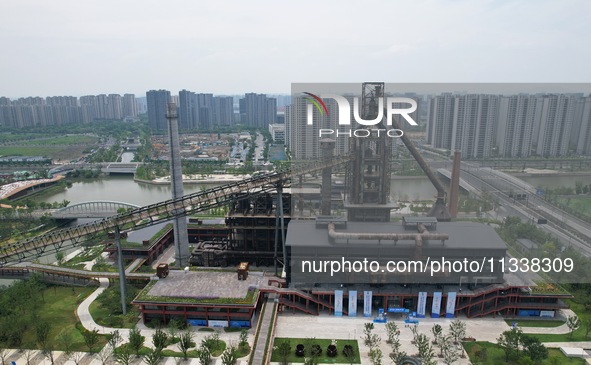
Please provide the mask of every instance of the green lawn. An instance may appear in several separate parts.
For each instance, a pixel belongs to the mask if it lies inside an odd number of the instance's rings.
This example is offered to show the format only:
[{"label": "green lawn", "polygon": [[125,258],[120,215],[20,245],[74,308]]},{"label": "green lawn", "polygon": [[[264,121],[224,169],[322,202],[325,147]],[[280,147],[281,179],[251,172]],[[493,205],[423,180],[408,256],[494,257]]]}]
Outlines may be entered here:
[{"label": "green lawn", "polygon": [[[70,333],[72,337],[73,349],[80,351],[88,351],[79,328],[81,328],[75,313],[78,306],[86,297],[96,289],[95,287],[88,287],[84,288],[76,287],[66,287],[57,286],[48,288],[43,291],[44,302],[42,306],[42,310],[38,312],[39,317],[39,321],[47,321],[50,326],[49,338],[52,339],[56,349],[60,350],[60,343],[56,340],[61,333],[66,332]],[[35,328],[28,328],[23,337],[23,344],[36,344]],[[97,349],[105,344],[107,340],[105,336],[100,336],[100,344],[94,348]]]},{"label": "green lawn", "polygon": [[0,146],[0,156],[11,156],[15,155],[22,156],[42,156],[54,159],[69,160],[77,158],[82,155],[82,151],[89,147],[83,144],[81,145],[56,145],[34,146]]},{"label": "green lawn", "polygon": [[575,198],[559,198],[560,202],[568,206],[572,209],[581,213],[587,216],[591,216],[591,196],[578,196]]},{"label": "green lawn", "polygon": [[334,363],[339,364],[350,364],[351,362],[344,357],[342,353],[343,347],[346,345],[352,345],[355,355],[354,363],[360,363],[359,350],[357,340],[336,339],[338,353],[336,357],[331,358],[326,355],[326,349],[331,344],[331,340],[327,339],[316,339],[294,338],[281,338],[277,337],[274,341],[273,345],[274,349],[271,356],[271,362],[280,362],[281,360],[277,350],[275,349],[281,341],[289,341],[291,348],[291,353],[287,363],[304,363],[304,357],[296,357],[295,352],[296,346],[299,344],[307,344],[309,341],[320,346],[323,351],[319,359],[319,363],[332,364]]},{"label": "green lawn", "polygon": [[[492,365],[505,364],[518,365],[517,361],[510,360],[509,363],[505,362],[505,353],[498,345],[488,342],[465,342],[463,345],[470,358],[470,360],[473,364]],[[542,365],[552,365],[552,358],[556,358],[558,360],[557,364],[564,365],[580,365],[585,364],[585,360],[578,358],[566,358],[559,349],[549,349],[549,357],[540,363]],[[477,353],[483,349],[486,349],[486,355],[484,359],[479,357]]]},{"label": "green lawn", "polygon": [[525,320],[517,319],[506,319],[505,321],[510,327],[516,321],[519,327],[548,327],[546,328],[558,327],[564,324],[564,321],[556,320],[531,320],[523,319]]},{"label": "green lawn", "polygon": [[139,311],[135,306],[128,305],[128,311],[126,316],[121,315],[112,315],[108,309],[102,307],[98,301],[91,302],[89,309],[91,315],[97,324],[107,327],[122,328],[132,328],[136,325],[138,321]]},{"label": "green lawn", "polygon": [[81,144],[85,144],[90,145],[98,143],[98,138],[96,137],[84,135],[69,135],[63,136],[55,136],[50,138],[46,138],[33,140],[23,141],[17,144],[28,145],[64,145]]},{"label": "green lawn", "polygon": [[[531,334],[530,336],[539,338],[541,342],[557,342],[580,341],[591,341],[591,330],[588,337],[585,336],[585,326],[581,325],[573,334],[572,339],[570,334]],[[572,300],[566,300],[566,302],[570,307],[577,315],[580,319],[583,324],[586,320],[591,319],[591,312],[587,311],[582,304],[577,303]]]}]

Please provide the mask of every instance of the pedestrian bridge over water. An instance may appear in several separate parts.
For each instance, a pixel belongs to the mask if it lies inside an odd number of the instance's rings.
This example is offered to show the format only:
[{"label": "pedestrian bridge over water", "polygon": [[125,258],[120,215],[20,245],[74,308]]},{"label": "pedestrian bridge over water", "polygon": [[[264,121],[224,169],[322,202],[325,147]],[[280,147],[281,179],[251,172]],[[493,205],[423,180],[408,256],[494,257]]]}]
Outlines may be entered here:
[{"label": "pedestrian bridge over water", "polygon": [[96,218],[106,218],[117,214],[122,211],[120,209],[130,210],[140,207],[137,205],[123,202],[111,201],[89,201],[71,205],[51,212],[51,217],[58,219]]}]

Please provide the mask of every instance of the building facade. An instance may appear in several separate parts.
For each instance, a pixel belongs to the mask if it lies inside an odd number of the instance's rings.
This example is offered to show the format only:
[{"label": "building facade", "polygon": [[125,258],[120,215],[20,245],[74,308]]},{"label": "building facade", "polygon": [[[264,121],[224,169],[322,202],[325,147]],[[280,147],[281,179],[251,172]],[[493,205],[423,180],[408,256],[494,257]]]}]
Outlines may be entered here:
[{"label": "building facade", "polygon": [[167,103],[171,101],[171,96],[170,91],[166,90],[151,90],[146,93],[148,116],[149,125],[151,129],[156,130],[166,130],[167,126],[166,114],[167,110]]}]

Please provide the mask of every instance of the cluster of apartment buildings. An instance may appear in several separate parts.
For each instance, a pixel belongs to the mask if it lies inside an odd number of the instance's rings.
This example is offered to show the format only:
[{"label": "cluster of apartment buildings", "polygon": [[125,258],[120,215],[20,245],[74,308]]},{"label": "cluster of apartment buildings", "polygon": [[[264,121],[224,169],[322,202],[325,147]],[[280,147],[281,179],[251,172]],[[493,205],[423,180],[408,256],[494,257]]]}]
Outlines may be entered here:
[{"label": "cluster of apartment buildings", "polygon": [[[421,126],[426,126],[426,143],[434,148],[451,151],[459,150],[465,159],[502,158],[520,158],[533,156],[548,157],[558,157],[572,155],[591,155],[591,96],[580,94],[522,94],[510,95],[442,93],[428,96],[412,95],[419,107],[411,116]],[[313,124],[308,124],[308,97],[292,97],[292,103],[285,109],[285,141],[294,159],[308,159],[321,157],[319,140],[328,137],[335,140],[335,154],[347,153],[350,144],[355,138],[348,137],[352,129],[364,126],[340,125],[338,119],[338,104],[331,99],[323,99],[329,113],[320,113],[316,108],[312,109]],[[394,138],[393,153],[400,143]],[[406,125],[402,120],[399,125],[406,130]],[[352,105],[352,97],[346,96]]]},{"label": "cluster of apartment buildings", "polygon": [[134,94],[126,94],[122,96],[118,94],[85,95],[79,98],[72,96],[27,97],[14,100],[4,97],[0,97],[0,126],[12,128],[22,128],[38,126],[48,126],[70,124],[81,124],[88,123],[94,120],[123,120],[127,118],[135,119],[138,115],[138,107]]},{"label": "cluster of apartment buildings", "polygon": [[460,94],[444,93],[428,99],[427,126],[426,142],[433,147],[452,151],[461,150],[463,158],[485,158],[494,157],[517,158],[533,156],[548,157],[566,156],[571,154],[591,155],[591,97],[580,94],[520,94],[507,96],[487,94]]},{"label": "cluster of apartment buildings", "polygon": [[234,111],[234,96],[215,96],[210,93],[197,93],[186,90],[181,90],[178,95],[173,95],[167,90],[151,90],[146,93],[147,108],[149,122],[152,130],[165,130],[167,123],[165,115],[168,102],[174,101],[178,106],[179,130],[209,130],[216,126],[230,126],[238,123],[247,126],[267,129],[269,124],[275,123],[277,119],[277,99],[269,97],[265,94],[247,93],[238,100],[238,110]]}]

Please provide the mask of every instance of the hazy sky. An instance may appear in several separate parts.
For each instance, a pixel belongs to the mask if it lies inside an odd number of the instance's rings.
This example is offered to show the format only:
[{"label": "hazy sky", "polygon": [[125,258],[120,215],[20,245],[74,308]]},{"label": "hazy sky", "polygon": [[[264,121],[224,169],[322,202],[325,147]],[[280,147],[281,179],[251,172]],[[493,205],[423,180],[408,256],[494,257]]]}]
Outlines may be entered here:
[{"label": "hazy sky", "polygon": [[396,82],[591,82],[591,1],[541,1],[484,1],[466,0],[432,1],[270,1],[239,0],[235,1],[75,0],[3,0],[0,5],[0,96],[16,97],[27,96],[76,95],[131,92],[143,97],[148,89],[169,89],[175,94],[181,89],[219,94],[238,94],[246,92],[289,93],[291,82],[350,82],[373,81]]}]

